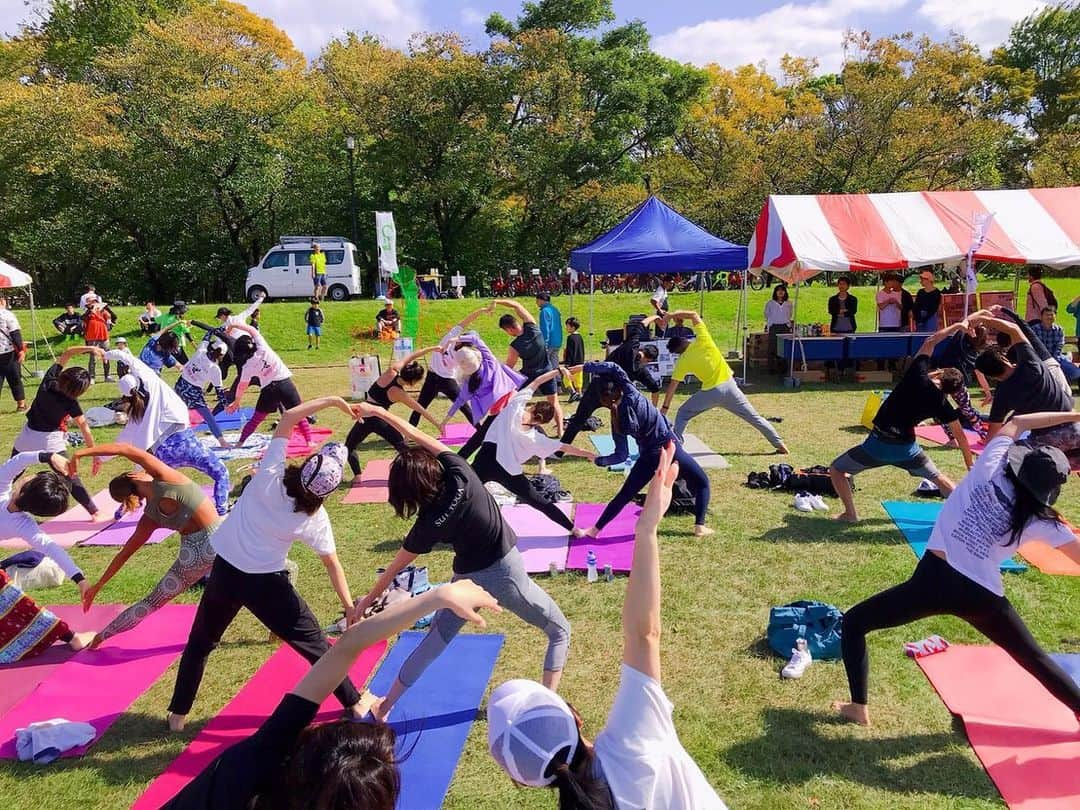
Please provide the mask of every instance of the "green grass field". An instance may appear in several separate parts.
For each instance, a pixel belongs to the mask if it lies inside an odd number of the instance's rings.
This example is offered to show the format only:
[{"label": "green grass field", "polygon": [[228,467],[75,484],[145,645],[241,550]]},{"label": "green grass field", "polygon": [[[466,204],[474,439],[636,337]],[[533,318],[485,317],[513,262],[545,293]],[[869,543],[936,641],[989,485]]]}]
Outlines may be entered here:
[{"label": "green grass field", "polygon": [[[954,642],[981,643],[979,635],[957,620],[937,619],[871,636],[873,729],[838,724],[829,711],[830,700],[847,697],[842,666],[818,662],[797,683],[778,680],[782,660],[770,655],[762,639],[770,606],[801,598],[820,599],[844,607],[908,577],[916,560],[879,505],[882,499],[908,496],[916,482],[894,468],[861,476],[856,501],[864,520],[854,528],[792,510],[789,496],[744,488],[747,473],[774,462],[765,439],[725,413],[712,413],[691,428],[732,463],[731,470],[711,472],[713,494],[709,522],[718,532],[703,542],[692,537],[690,517],[668,517],[662,525],[664,687],[673,701],[681,740],[732,808],[989,808],[1002,803],[961,732],[916,666],[900,652],[902,642],[937,632]],[[0,764],[0,793],[7,808],[115,808],[127,806],[221,708],[272,652],[266,631],[243,613],[213,655],[186,733],[170,737],[163,720],[176,666],[155,684],[84,758],[42,767]],[[540,577],[572,623],[574,637],[563,690],[595,734],[602,726],[617,684],[621,645],[619,618],[626,580],[588,585],[583,576]],[[862,437],[859,418],[869,387],[808,386],[794,392],[758,375],[750,394],[759,412],[778,417],[795,465],[825,464]],[[264,333],[295,370],[299,389],[307,396],[347,392],[351,326],[371,324],[375,303],[327,304],[324,344],[319,353],[306,351],[301,303],[268,303],[261,322]],[[1043,646],[1056,651],[1080,651],[1080,583],[1070,578],[1045,576],[1035,570],[1006,578],[1006,591]],[[366,592],[376,567],[390,559],[408,527],[385,505],[344,507],[338,494],[327,502],[353,593]],[[518,789],[494,765],[486,750],[486,728],[482,718],[474,727],[445,804],[452,808],[550,808],[556,805],[548,792]],[[490,630],[507,634],[493,680],[540,675],[542,636],[507,613],[492,620]],[[103,591],[98,601],[130,603],[145,594],[174,559],[177,539],[143,549]],[[623,479],[571,458],[552,466],[577,501],[606,501]],[[338,608],[321,564],[299,545],[292,554],[302,568],[298,586],[322,620],[331,620]],[[598,356],[601,330],[648,306],[644,296],[595,296],[596,338],[586,338],[590,354]],[[424,304],[419,343],[431,341],[479,302],[465,300]],[[721,348],[734,340],[737,293],[708,293],[704,311]],[[112,557],[109,549],[74,549],[75,559],[94,580]],[[802,311],[822,321],[828,291],[818,285],[802,293]],[[5,392],[0,427],[5,449],[22,424]],[[933,448],[931,455],[950,476],[963,472],[959,452]],[[428,555],[432,582],[451,575],[449,552]],[[1059,503],[1066,516],[1080,520],[1080,497],[1072,484]],[[43,603],[77,601],[70,582],[52,592],[34,594]],[[85,406],[102,403],[116,396],[115,386],[98,384],[86,395]],[[507,345],[492,317],[479,326],[497,352]],[[1080,292],[1080,282],[1057,280],[1052,285],[1063,302]],[[386,446],[372,439],[361,448],[363,461],[390,455]],[[124,468],[113,461],[90,483],[95,491]],[[759,328],[765,292],[750,295],[750,310]],[[673,307],[697,306],[697,294],[674,295]],[[123,309],[120,330],[134,328],[137,309]],[[579,296],[574,311],[586,324],[591,301]],[[337,430],[346,427],[343,415],[328,412],[323,421]],[[208,319],[217,305],[193,306],[193,316]],[[853,290],[869,304],[871,288]],[[115,435],[113,429],[98,431],[99,441]],[[555,300],[567,316],[569,300]],[[41,312],[43,326],[57,313]]]}]

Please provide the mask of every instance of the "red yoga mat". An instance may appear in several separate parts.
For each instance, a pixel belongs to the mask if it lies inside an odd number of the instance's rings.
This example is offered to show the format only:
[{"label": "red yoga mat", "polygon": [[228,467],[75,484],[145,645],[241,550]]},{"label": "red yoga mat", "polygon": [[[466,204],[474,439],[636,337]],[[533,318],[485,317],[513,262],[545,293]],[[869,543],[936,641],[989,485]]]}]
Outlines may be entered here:
[{"label": "red yoga mat", "polygon": [[368,463],[362,470],[361,475],[353,479],[352,485],[343,499],[343,504],[378,503],[388,503],[389,497],[388,478],[392,460],[388,459],[377,459]]},{"label": "red yoga mat", "polygon": [[91,744],[67,751],[63,757],[81,756],[96,742],[124,711],[163,674],[183,650],[196,610],[196,605],[167,605],[149,616],[134,629],[111,639],[96,650],[83,650],[60,665],[33,691],[0,719],[0,759],[16,759],[15,731],[32,723],[58,717],[92,724],[98,732]]},{"label": "red yoga mat", "polygon": [[[932,425],[922,425],[915,428],[916,436],[935,444],[940,445],[946,445],[950,441],[942,426],[934,424]],[[977,433],[973,431],[964,429],[965,434],[968,439],[969,445],[972,451],[977,454],[985,449],[985,443]]]},{"label": "red yoga mat", "polygon": [[1080,806],[1080,734],[1074,714],[999,647],[954,645],[944,652],[916,659],[951,713],[962,716],[970,743],[1008,806],[1014,810],[1048,810]]},{"label": "red yoga mat", "polygon": [[[0,718],[47,679],[62,664],[76,654],[67,644],[56,643],[40,655],[11,664],[0,666]],[[75,632],[96,631],[102,629],[124,609],[124,605],[93,605],[88,613],[83,613],[81,605],[61,605],[47,608],[67,624]]]},{"label": "red yoga mat", "polygon": [[306,457],[315,452],[332,434],[332,429],[321,427],[310,427],[311,440],[310,446],[298,429],[294,429],[288,442],[286,454],[288,458]]},{"label": "red yoga mat", "polygon": [[[631,570],[634,542],[634,534],[641,507],[631,503],[624,507],[596,538],[571,538],[566,569],[583,570],[587,568],[587,555],[590,548],[596,553],[598,569],[602,571],[605,565],[610,564],[615,572],[627,572]],[[607,504],[580,503],[577,507],[574,520],[575,527],[585,529],[592,527]]]},{"label": "red yoga mat", "polygon": [[[273,711],[286,693],[296,685],[309,670],[310,665],[287,645],[282,645],[264,664],[217,716],[210,720],[191,743],[145,791],[133,804],[133,810],[157,808],[168,802],[225,750],[252,735]],[[361,688],[384,653],[387,645],[383,640],[363,651],[350,671],[353,681]],[[341,717],[341,705],[331,695],[322,705],[315,722],[324,722]]]}]

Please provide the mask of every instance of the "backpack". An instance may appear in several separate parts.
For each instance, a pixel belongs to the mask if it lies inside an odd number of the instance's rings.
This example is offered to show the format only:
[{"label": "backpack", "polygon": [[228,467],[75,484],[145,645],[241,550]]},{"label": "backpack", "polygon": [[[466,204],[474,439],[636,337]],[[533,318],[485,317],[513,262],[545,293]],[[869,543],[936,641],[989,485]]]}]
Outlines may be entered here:
[{"label": "backpack", "polygon": [[[696,500],[684,478],[678,478],[673,485],[672,497],[668,512],[678,514],[688,514],[695,512]],[[643,506],[647,496],[643,492],[634,496],[633,501],[639,506]]]},{"label": "backpack", "polygon": [[788,476],[783,482],[783,489],[794,492],[799,492],[836,497],[836,492],[829,474],[828,468],[822,465],[817,465],[799,470]]},{"label": "backpack", "polygon": [[1058,302],[1052,290],[1043,282],[1039,281],[1038,283],[1041,285],[1045,293],[1046,305],[1055,309],[1055,311],[1058,307]]},{"label": "backpack", "polygon": [[789,657],[799,638],[805,639],[811,656],[816,660],[841,658],[841,626],[843,614],[837,607],[822,602],[801,600],[771,608],[766,636],[769,646],[777,654],[784,658]]},{"label": "backpack", "polygon": [[533,489],[541,499],[548,503],[556,503],[562,501],[568,501],[571,497],[569,493],[563,489],[560,482],[554,475],[546,474],[539,474],[530,477],[530,482]]}]

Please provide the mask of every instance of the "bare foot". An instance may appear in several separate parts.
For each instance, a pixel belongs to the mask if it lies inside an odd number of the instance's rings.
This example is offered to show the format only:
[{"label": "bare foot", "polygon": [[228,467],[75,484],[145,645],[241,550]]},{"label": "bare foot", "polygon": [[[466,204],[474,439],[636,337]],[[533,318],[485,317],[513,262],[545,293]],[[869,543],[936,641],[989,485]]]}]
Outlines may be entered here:
[{"label": "bare foot", "polygon": [[583,532],[580,536],[583,537],[596,538],[600,531],[596,526],[593,526]]},{"label": "bare foot", "polygon": [[576,527],[572,529],[571,533],[574,538],[580,538],[585,536],[585,530]]},{"label": "bare foot", "polygon": [[702,524],[697,524],[694,528],[694,535],[697,537],[705,537],[716,534],[714,530]]},{"label": "bare foot", "polygon": [[775,449],[775,454],[780,455],[786,455],[790,453],[790,452],[786,444],[782,444]]},{"label": "bare foot", "polygon": [[102,511],[99,511],[91,515],[91,522],[95,524],[113,521],[113,517]]},{"label": "bare foot", "polygon": [[839,701],[833,701],[832,708],[845,720],[865,726],[869,726],[870,722],[868,706],[864,704],[850,703]]},{"label": "bare foot", "polygon": [[390,708],[384,708],[385,704],[385,698],[371,695],[373,699],[369,707],[369,711],[376,722],[385,723]]},{"label": "bare foot", "polygon": [[93,631],[86,632],[74,633],[72,640],[68,643],[71,649],[77,651],[84,649],[88,647],[93,648],[96,640],[96,635]]},{"label": "bare foot", "polygon": [[173,732],[181,732],[184,730],[186,723],[186,715],[181,715],[169,712],[167,716],[167,719],[169,730]]},{"label": "bare foot", "polygon": [[850,523],[858,523],[858,518],[857,514],[845,511],[833,518],[838,521]]}]

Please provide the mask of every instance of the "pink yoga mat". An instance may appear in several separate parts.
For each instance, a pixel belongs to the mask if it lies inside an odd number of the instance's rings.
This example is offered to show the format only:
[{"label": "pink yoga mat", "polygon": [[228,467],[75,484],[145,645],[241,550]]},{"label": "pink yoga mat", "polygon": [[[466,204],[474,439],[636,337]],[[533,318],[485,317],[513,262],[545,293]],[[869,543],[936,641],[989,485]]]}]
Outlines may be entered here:
[{"label": "pink yoga mat", "polygon": [[463,445],[475,434],[476,430],[474,426],[466,422],[448,423],[439,439],[444,445],[451,446]]},{"label": "pink yoga mat", "polygon": [[[216,717],[212,718],[188,746],[133,804],[133,810],[157,808],[168,802],[225,750],[252,735],[277,706],[282,698],[309,671],[309,664],[286,645],[282,645],[263,665]],[[362,689],[372,671],[385,652],[386,642],[382,641],[362,652],[350,672],[353,681]],[[340,705],[332,695],[322,706],[315,722],[325,722],[342,716]]]},{"label": "pink yoga mat", "polygon": [[298,429],[294,429],[288,442],[286,456],[290,458],[305,457],[315,452],[332,434],[332,429],[321,427],[310,427],[311,441],[310,445],[305,441]]},{"label": "pink yoga mat", "polygon": [[[76,654],[67,644],[57,643],[40,655],[12,664],[0,666],[0,718],[34,690],[62,664]],[[102,629],[124,609],[124,605],[93,605],[88,613],[83,613],[81,605],[60,605],[47,608],[68,624],[74,632],[96,631]]]},{"label": "pink yoga mat", "polygon": [[[90,520],[82,505],[76,504],[62,514],[43,523],[41,527],[58,545],[67,548],[89,539],[103,530],[112,523],[112,516],[119,505],[105,489],[93,496],[93,502],[98,506],[100,513],[108,516],[108,521],[96,523]],[[21,549],[29,547],[22,539],[13,538],[0,541],[0,548]]]},{"label": "pink yoga mat", "polygon": [[962,717],[972,746],[1009,807],[1015,810],[1050,810],[1080,806],[1080,737],[1074,715],[999,647],[954,645],[944,652],[917,659],[919,665],[952,713]]},{"label": "pink yoga mat", "polygon": [[[515,532],[518,538],[517,547],[522,556],[527,574],[548,572],[553,561],[560,570],[566,569],[570,535],[567,530],[530,506],[519,504],[501,507],[503,517]],[[571,515],[572,503],[561,503],[558,508],[567,516]]]},{"label": "pink yoga mat", "polygon": [[[104,529],[87,540],[80,543],[80,547],[95,546],[123,546],[134,532],[136,526],[143,516],[144,510],[142,506],[136,512],[125,514],[120,520],[108,525]],[[158,544],[173,534],[175,530],[164,528],[159,528],[153,532],[146,542],[148,544]],[[212,497],[213,489],[210,485],[205,485],[201,488],[207,497]]]},{"label": "pink yoga mat", "polygon": [[[585,570],[587,554],[591,548],[596,554],[598,569],[602,570],[606,564],[610,564],[615,572],[629,572],[631,568],[634,542],[634,531],[642,508],[632,503],[625,506],[603,530],[597,538],[571,538],[566,569]],[[582,503],[577,505],[574,521],[575,527],[585,529],[592,527],[607,505]]]},{"label": "pink yoga mat", "polygon": [[343,504],[374,503],[387,503],[389,498],[389,490],[387,485],[389,472],[392,461],[388,459],[377,459],[370,462],[363,468],[360,476],[354,478],[352,485],[343,499]]},{"label": "pink yoga mat", "polygon": [[[932,443],[939,445],[946,445],[950,440],[944,430],[940,425],[935,424],[931,425],[922,425],[915,428],[916,436]],[[985,449],[985,444],[979,435],[973,431],[964,429],[971,449],[974,453],[978,453]]]},{"label": "pink yoga mat", "polygon": [[[149,616],[134,629],[109,640],[98,649],[82,651],[57,667],[45,681],[0,719],[0,759],[16,759],[15,731],[31,723],[57,717],[93,724],[97,731],[96,742],[120,715],[163,674],[183,650],[196,610],[196,605],[167,605]],[[67,751],[65,757],[82,756],[90,745]]]}]

